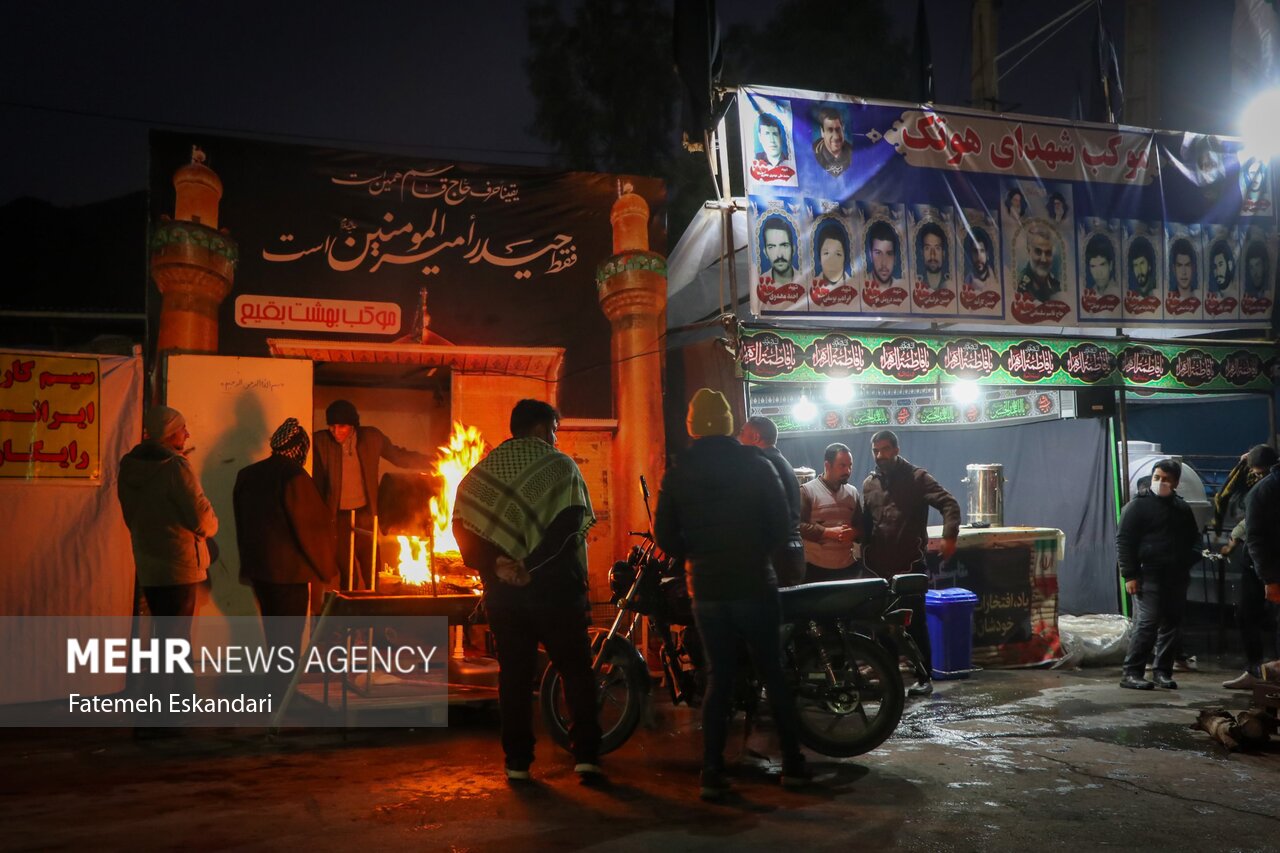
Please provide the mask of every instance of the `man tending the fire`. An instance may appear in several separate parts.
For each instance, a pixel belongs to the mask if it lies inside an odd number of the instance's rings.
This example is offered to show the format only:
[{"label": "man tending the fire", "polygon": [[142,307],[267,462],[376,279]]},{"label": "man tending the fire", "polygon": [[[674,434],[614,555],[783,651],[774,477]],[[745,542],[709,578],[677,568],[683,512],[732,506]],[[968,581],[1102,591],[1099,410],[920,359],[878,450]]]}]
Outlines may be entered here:
[{"label": "man tending the fire", "polygon": [[499,445],[466,475],[458,487],[453,530],[465,563],[480,572],[485,585],[485,603],[500,662],[499,695],[506,777],[512,781],[529,780],[535,741],[532,726],[532,692],[539,641],[563,677],[567,703],[574,721],[568,732],[576,771],[584,782],[602,778],[599,756],[601,733],[597,715],[596,687],[591,668],[585,534],[595,520],[585,483],[575,461],[556,449],[559,412],[545,401],[526,399],[517,402],[510,415],[511,438]]},{"label": "man tending the fire", "polygon": [[[430,458],[424,454],[396,446],[377,427],[361,426],[359,414],[355,406],[347,400],[336,400],[325,409],[328,429],[315,432],[314,451],[315,483],[335,519],[336,549],[343,572],[342,588],[369,589],[374,568],[371,563],[373,519],[377,516],[377,480],[379,460],[384,458],[398,467],[426,471],[430,465]],[[313,610],[318,613],[322,599],[314,597]]]}]

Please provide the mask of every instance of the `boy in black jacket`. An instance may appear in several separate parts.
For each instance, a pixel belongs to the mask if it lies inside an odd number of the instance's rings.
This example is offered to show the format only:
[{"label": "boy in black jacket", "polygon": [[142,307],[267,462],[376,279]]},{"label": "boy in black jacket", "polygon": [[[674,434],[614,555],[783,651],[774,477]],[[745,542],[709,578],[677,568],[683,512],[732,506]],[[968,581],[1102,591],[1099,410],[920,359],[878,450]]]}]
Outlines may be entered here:
[{"label": "boy in black jacket", "polygon": [[[1175,652],[1179,644],[1191,567],[1199,557],[1197,522],[1188,504],[1175,493],[1181,474],[1181,465],[1177,460],[1165,459],[1155,463],[1149,492],[1140,492],[1123,510],[1117,535],[1118,560],[1127,591],[1136,603],[1135,624],[1120,686],[1131,689],[1178,688],[1172,677]],[[1154,647],[1153,682],[1146,681],[1142,673]]]}]

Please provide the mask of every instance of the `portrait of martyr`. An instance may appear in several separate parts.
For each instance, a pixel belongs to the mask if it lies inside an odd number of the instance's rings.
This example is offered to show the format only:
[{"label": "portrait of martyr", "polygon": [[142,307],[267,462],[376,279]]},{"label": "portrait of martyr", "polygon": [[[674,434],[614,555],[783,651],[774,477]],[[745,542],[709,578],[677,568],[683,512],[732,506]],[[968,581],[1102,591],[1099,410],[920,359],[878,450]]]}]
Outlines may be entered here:
[{"label": "portrait of martyr", "polygon": [[1269,262],[1267,248],[1262,241],[1255,240],[1249,243],[1246,249],[1243,264],[1244,293],[1256,297],[1267,295],[1270,290],[1270,285],[1268,273]]},{"label": "portrait of martyr", "polygon": [[1233,253],[1230,245],[1226,239],[1218,239],[1211,245],[1209,255],[1209,289],[1217,293],[1223,293],[1229,290],[1233,284],[1235,274]]},{"label": "portrait of martyr", "polygon": [[1049,225],[1041,220],[1035,220],[1028,225],[1024,232],[1024,236],[1027,261],[1019,275],[1016,292],[1042,303],[1056,298],[1062,291],[1062,282],[1056,270],[1061,262],[1055,241],[1056,235]]},{"label": "portrait of martyr", "polygon": [[902,278],[900,263],[900,242],[898,234],[891,224],[883,220],[877,220],[868,227],[865,239],[866,267],[868,274],[868,281],[876,283],[881,287],[889,287]]},{"label": "portrait of martyr", "polygon": [[791,158],[786,131],[780,118],[773,114],[765,112],[759,115],[757,125],[757,136],[758,144],[755,154],[756,161],[772,167],[787,163]]},{"label": "portrait of martyr", "polygon": [[1155,255],[1153,246],[1145,236],[1138,236],[1132,240],[1129,247],[1128,262],[1128,290],[1144,298],[1151,296],[1156,284]]},{"label": "portrait of martyr", "polygon": [[1113,242],[1108,235],[1101,233],[1094,233],[1086,244],[1084,256],[1085,260],[1085,289],[1100,294],[1107,293],[1115,289],[1115,250]]},{"label": "portrait of martyr", "polygon": [[1268,163],[1261,158],[1251,157],[1243,164],[1240,174],[1240,186],[1242,196],[1246,209],[1256,208],[1260,203],[1268,201],[1270,196]]},{"label": "portrait of martyr", "polygon": [[788,218],[776,213],[766,215],[759,228],[759,266],[761,279],[771,281],[778,284],[790,283],[795,280],[797,272],[795,265],[797,246],[796,231]]},{"label": "portrait of martyr", "polygon": [[916,232],[916,263],[917,277],[931,290],[950,288],[949,249],[947,236],[941,226],[936,222],[930,221],[921,226]]},{"label": "portrait of martyr", "polygon": [[1194,249],[1189,239],[1181,237],[1171,242],[1169,250],[1169,292],[1184,297],[1192,295],[1199,288],[1197,264]]},{"label": "portrait of martyr", "polygon": [[812,243],[814,256],[813,260],[814,282],[832,288],[845,284],[852,275],[849,239],[846,229],[839,221],[828,218],[820,221],[814,232]]},{"label": "portrait of martyr", "polygon": [[839,177],[851,166],[852,149],[850,141],[845,137],[842,113],[837,107],[828,104],[820,107],[815,116],[819,136],[813,143],[813,155],[818,165],[833,177]]},{"label": "portrait of martyr", "polygon": [[992,268],[992,261],[995,256],[992,238],[983,227],[973,227],[965,236],[963,246],[965,269],[964,278],[965,284],[975,291],[980,291],[999,286]]}]

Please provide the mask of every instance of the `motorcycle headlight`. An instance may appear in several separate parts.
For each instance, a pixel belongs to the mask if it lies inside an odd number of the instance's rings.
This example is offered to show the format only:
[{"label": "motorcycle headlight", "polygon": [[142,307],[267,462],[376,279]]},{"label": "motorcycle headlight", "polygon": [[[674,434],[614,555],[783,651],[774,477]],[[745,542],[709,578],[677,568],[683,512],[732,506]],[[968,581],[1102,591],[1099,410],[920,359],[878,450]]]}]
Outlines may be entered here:
[{"label": "motorcycle headlight", "polygon": [[609,588],[615,598],[624,598],[636,580],[636,571],[628,561],[620,561],[616,562],[609,572],[608,576]]}]

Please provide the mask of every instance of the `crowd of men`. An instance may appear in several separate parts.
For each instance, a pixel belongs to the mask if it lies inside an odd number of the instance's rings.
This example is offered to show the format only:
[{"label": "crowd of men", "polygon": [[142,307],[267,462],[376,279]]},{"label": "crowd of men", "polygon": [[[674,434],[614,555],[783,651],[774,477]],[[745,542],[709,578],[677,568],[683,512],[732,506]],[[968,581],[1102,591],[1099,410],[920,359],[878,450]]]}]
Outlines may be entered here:
[{"label": "crowd of men", "polygon": [[[851,484],[853,453],[839,442],[825,448],[821,474],[802,485],[777,447],[778,429],[769,418],[751,417],[737,430],[725,396],[704,387],[691,397],[686,423],[692,443],[664,477],[653,524],[657,544],[686,568],[694,618],[709,668],[704,702],[702,796],[717,800],[728,791],[723,758],[736,668],[746,647],[772,708],[783,752],[782,783],[790,788],[812,781],[799,746],[797,713],[781,668],[779,587],[925,571],[929,508],[937,509],[943,520],[941,556],[949,560],[956,552],[960,523],[959,503],[928,472],[903,458],[896,433],[882,429],[870,438],[875,467],[858,488]],[[602,779],[596,682],[591,667],[585,536],[594,519],[590,496],[575,462],[556,448],[560,413],[545,401],[521,400],[510,413],[511,438],[494,448],[459,485],[453,528],[466,563],[481,573],[500,666],[499,697],[506,776],[514,783],[529,779],[534,755],[531,695],[540,644],[564,679],[575,771],[587,782]],[[351,538],[361,532],[361,515],[376,513],[376,471],[381,457],[404,467],[426,468],[427,457],[395,446],[377,429],[361,426],[354,405],[338,400],[326,410],[329,428],[316,435],[315,477],[304,468],[311,441],[297,419],[289,418],[271,435],[269,457],[240,470],[233,495],[242,582],[251,585],[273,644],[298,644],[316,591],[334,587],[344,554],[352,570]],[[186,458],[189,432],[181,412],[160,405],[146,413],[144,441],[123,458],[117,492],[132,539],[140,587],[152,613],[172,620],[165,631],[189,637],[200,584],[206,580],[218,520]],[[1200,556],[1196,520],[1177,491],[1183,469],[1175,459],[1156,462],[1149,484],[1122,511],[1117,538],[1120,571],[1136,606],[1135,627],[1120,685],[1131,689],[1178,688],[1173,676],[1191,567]],[[1238,613],[1246,650],[1245,671],[1223,687],[1246,688],[1269,675],[1261,634],[1280,603],[1280,462],[1274,449],[1260,444],[1240,459],[1242,519],[1224,552],[1240,554],[1245,573]],[[909,626],[925,662],[931,661],[922,595]],[[907,692],[921,696],[933,691],[927,664]],[[1143,677],[1151,660],[1154,680]]]}]

